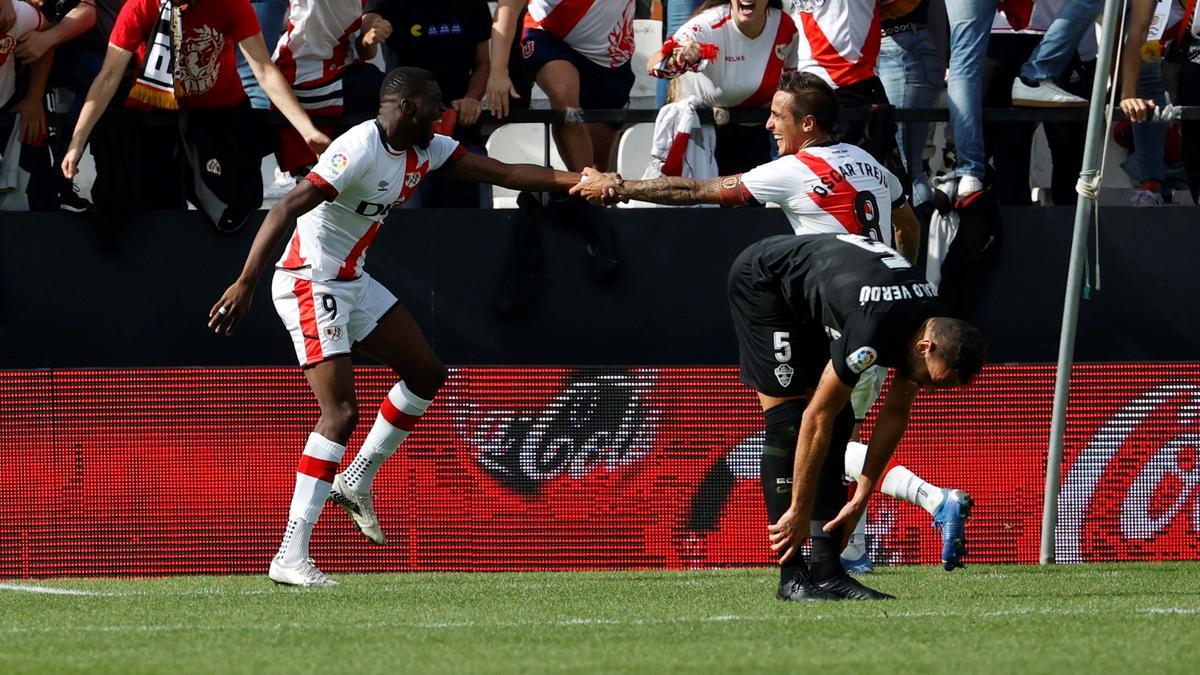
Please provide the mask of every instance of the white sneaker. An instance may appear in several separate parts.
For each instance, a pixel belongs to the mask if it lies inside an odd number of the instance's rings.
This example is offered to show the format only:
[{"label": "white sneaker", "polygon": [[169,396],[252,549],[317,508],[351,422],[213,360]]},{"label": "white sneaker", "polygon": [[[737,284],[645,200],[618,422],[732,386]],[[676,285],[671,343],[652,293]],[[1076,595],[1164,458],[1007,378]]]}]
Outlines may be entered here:
[{"label": "white sneaker", "polygon": [[372,542],[379,545],[386,544],[387,538],[382,529],[373,504],[373,495],[369,493],[362,495],[346,487],[342,479],[343,474],[339,473],[335,477],[328,499],[344,509],[351,517],[355,525],[366,538]]},{"label": "white sneaker", "polygon": [[1147,189],[1138,189],[1131,198],[1131,202],[1132,206],[1139,207],[1160,206],[1164,205],[1164,200],[1161,193]]},{"label": "white sneaker", "polygon": [[1084,107],[1088,106],[1088,101],[1064,90],[1051,80],[1041,80],[1030,86],[1019,77],[1014,79],[1011,91],[1013,106],[1042,107]]},{"label": "white sneaker", "polygon": [[293,189],[297,186],[296,179],[289,174],[289,173],[282,171],[277,167],[274,170],[275,179],[273,183],[265,187],[263,196],[267,199],[280,199]]},{"label": "white sneaker", "polygon": [[295,566],[286,566],[282,564],[280,558],[276,557],[271,561],[268,576],[271,580],[279,584],[307,587],[322,586],[337,586],[338,582],[332,579],[319,569],[311,558],[306,559]]}]

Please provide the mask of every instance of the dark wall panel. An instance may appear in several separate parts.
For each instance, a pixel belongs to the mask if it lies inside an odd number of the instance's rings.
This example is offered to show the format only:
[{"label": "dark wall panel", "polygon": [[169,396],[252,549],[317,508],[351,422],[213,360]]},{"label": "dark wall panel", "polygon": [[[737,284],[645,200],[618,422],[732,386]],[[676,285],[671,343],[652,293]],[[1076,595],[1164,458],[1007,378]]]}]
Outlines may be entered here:
[{"label": "dark wall panel", "polygon": [[[723,293],[727,266],[744,246],[762,237],[790,231],[780,213],[772,209],[607,210],[615,232],[619,272],[609,284],[597,281],[576,222],[540,227],[545,253],[542,289],[536,303],[520,317],[502,317],[495,302],[510,261],[516,213],[512,211],[403,211],[393,214],[369,254],[368,270],[405,302],[442,358],[450,364],[729,364],[737,357]],[[291,364],[291,346],[271,305],[267,278],[259,286],[252,314],[233,338],[216,338],[205,329],[207,311],[239,271],[256,227],[229,236],[212,231],[195,212],[155,213],[124,224],[115,254],[100,255],[94,234],[84,220],[70,214],[0,214],[0,368]],[[1155,209],[1152,222],[1145,211],[1113,207],[1103,212],[1100,234],[1103,288],[1082,306],[1077,357],[1083,361],[1194,360],[1200,357],[1200,321],[1192,296],[1198,283],[1193,250],[1196,208]],[[974,318],[991,340],[995,362],[1034,362],[1055,360],[1072,219],[1070,209],[1032,208],[1006,211],[1002,252],[995,267],[975,280],[979,298]]]}]

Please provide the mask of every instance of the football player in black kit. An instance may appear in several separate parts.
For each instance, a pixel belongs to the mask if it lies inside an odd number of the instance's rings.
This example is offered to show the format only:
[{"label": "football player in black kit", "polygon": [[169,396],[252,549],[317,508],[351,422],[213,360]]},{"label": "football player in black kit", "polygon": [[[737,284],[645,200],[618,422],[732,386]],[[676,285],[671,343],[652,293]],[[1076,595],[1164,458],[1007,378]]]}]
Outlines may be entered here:
[{"label": "football player in black kit", "polygon": [[[932,286],[896,251],[879,242],[851,233],[769,237],[750,246],[735,260],[728,277],[729,300],[739,346],[741,380],[758,392],[766,424],[766,439],[761,467],[761,480],[770,522],[770,539],[782,566],[778,596],[785,600],[886,599],[892,596],[869,589],[845,574],[838,558],[845,539],[864,510],[905,430],[915,395],[923,389],[967,385],[982,368],[987,348],[979,331],[968,323],[948,317]],[[841,452],[829,453],[829,447],[844,448],[855,423],[849,396],[860,374],[874,364],[893,368],[895,376],[877,419],[854,496],[847,502]],[[801,543],[812,537],[811,562],[806,564],[800,552]]]}]

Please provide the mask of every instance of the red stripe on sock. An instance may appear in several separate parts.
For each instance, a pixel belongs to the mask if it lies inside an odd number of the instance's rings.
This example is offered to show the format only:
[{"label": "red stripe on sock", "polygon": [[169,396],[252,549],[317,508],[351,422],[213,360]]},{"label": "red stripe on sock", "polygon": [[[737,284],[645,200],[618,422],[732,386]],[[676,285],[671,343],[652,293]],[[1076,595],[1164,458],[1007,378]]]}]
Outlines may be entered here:
[{"label": "red stripe on sock", "polygon": [[413,415],[403,412],[394,406],[388,397],[385,397],[381,405],[380,412],[386,421],[393,426],[406,431],[412,431],[421,415]]},{"label": "red stripe on sock", "polygon": [[297,472],[307,475],[326,482],[332,482],[336,474],[338,463],[334,461],[324,460],[308,455],[302,455],[297,468]]}]

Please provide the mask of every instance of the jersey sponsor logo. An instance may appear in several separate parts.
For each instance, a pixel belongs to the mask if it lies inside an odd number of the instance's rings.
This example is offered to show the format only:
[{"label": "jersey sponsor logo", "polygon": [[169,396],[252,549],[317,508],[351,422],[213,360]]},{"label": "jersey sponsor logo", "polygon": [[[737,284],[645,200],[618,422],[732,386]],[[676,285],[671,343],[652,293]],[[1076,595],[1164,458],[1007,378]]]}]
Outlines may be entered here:
[{"label": "jersey sponsor logo", "polygon": [[336,173],[341,173],[348,165],[348,156],[343,153],[335,153],[330,160],[330,168]]},{"label": "jersey sponsor logo", "polygon": [[1181,539],[1191,542],[1200,531],[1200,434],[1196,423],[1200,413],[1200,385],[1189,383],[1165,383],[1147,390],[1114,413],[1094,434],[1067,471],[1059,499],[1060,519],[1056,530],[1057,560],[1065,562],[1079,562],[1116,556],[1140,559],[1157,559],[1193,555],[1193,551],[1176,551],[1180,538],[1170,535],[1185,533]]},{"label": "jersey sponsor logo", "polygon": [[873,348],[869,346],[865,346],[856,350],[846,357],[846,364],[853,373],[860,374],[875,363],[878,357],[877,351]]},{"label": "jersey sponsor logo", "polygon": [[779,382],[782,387],[788,387],[793,380],[794,372],[794,368],[787,364],[782,364],[774,369],[774,373],[778,382]]}]

